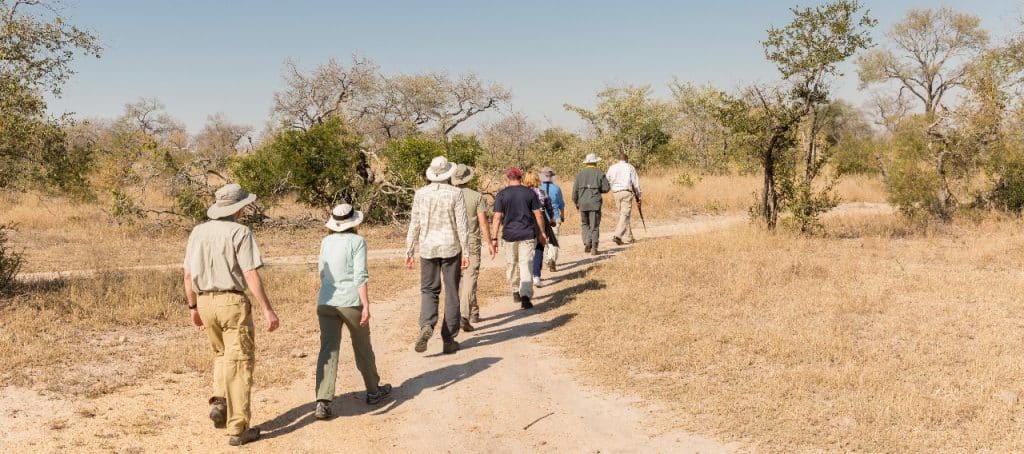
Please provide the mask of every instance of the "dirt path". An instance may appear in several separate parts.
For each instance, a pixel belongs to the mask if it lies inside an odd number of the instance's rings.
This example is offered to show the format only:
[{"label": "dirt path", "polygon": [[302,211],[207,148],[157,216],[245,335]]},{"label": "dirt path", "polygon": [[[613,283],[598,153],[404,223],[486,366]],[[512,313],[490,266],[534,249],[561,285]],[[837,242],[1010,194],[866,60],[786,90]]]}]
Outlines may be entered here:
[{"label": "dirt path", "polygon": [[[363,404],[360,381],[344,345],[335,407],[336,417],[329,421],[315,421],[311,414],[315,362],[316,326],[295,328],[306,332],[310,356],[297,360],[309,374],[284,388],[255,388],[253,398],[254,423],[264,428],[265,439],[244,449],[253,452],[327,452],[353,448],[358,452],[411,451],[474,452],[730,452],[742,447],[683,432],[653,433],[658,408],[587,388],[572,374],[570,361],[538,339],[569,321],[571,314],[554,317],[544,307],[553,304],[571,304],[575,275],[600,261],[612,258],[624,248],[610,248],[599,257],[583,256],[578,236],[565,236],[560,272],[546,274],[548,284],[537,291],[535,311],[521,311],[508,296],[485,302],[478,330],[458,336],[464,349],[453,355],[440,355],[441,343],[436,334],[424,355],[412,352],[419,292],[412,288],[374,305],[374,343],[382,378],[396,386],[393,399],[375,408]],[[0,444],[11,452],[60,450],[134,452],[192,451],[199,452],[234,452],[221,431],[214,430],[205,416],[208,376],[166,376],[86,402],[67,402],[19,388],[0,388]],[[699,216],[689,220],[650,228],[641,238],[696,234],[746,222],[746,216]],[[884,208],[868,205],[843,207],[844,212],[878,212]],[[376,259],[401,255],[401,251],[378,251]],[[288,257],[274,263],[305,263],[306,258]],[[502,267],[503,261],[484,259],[484,267]],[[273,367],[259,362],[256,367]]]}]

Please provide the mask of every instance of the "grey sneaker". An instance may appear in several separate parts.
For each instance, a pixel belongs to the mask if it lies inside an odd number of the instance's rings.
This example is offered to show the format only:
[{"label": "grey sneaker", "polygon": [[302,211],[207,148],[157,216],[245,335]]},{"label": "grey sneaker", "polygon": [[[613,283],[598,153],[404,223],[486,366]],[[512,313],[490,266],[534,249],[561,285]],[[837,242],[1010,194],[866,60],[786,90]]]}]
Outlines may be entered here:
[{"label": "grey sneaker", "polygon": [[215,428],[221,429],[226,428],[227,412],[226,399],[222,397],[214,397],[210,399],[210,402],[209,418],[213,421]]},{"label": "grey sneaker", "polygon": [[470,317],[469,321],[472,323],[480,323],[481,320],[479,314],[472,314]]},{"label": "grey sneaker", "polygon": [[613,237],[612,239],[615,244],[620,246],[624,244],[622,240],[618,237]]},{"label": "grey sneaker", "polygon": [[380,402],[386,398],[391,395],[392,389],[392,385],[388,384],[382,384],[378,386],[378,391],[374,393],[367,393],[366,398],[366,403],[369,405],[374,405]]},{"label": "grey sneaker", "polygon": [[245,444],[250,443],[259,439],[262,431],[258,428],[250,428],[238,435],[232,436],[229,439],[229,446],[240,446]]},{"label": "grey sneaker", "polygon": [[453,339],[452,341],[444,343],[443,348],[443,354],[454,354],[461,348],[458,342]]},{"label": "grey sneaker", "polygon": [[316,419],[321,420],[325,420],[331,418],[332,412],[330,406],[330,401],[317,400],[316,406],[314,415]]},{"label": "grey sneaker", "polygon": [[422,327],[418,338],[415,345],[415,352],[422,353],[426,351],[428,342],[433,333],[433,328],[429,326]]}]

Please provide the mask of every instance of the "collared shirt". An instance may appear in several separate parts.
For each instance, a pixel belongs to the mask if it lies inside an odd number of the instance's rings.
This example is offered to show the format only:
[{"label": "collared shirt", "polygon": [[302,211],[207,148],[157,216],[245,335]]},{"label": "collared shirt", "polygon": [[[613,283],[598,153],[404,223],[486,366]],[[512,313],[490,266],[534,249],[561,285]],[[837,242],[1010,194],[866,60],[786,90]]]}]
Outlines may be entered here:
[{"label": "collared shirt", "polygon": [[244,272],[259,268],[263,265],[260,252],[251,230],[244,225],[228,220],[211,220],[194,227],[188,239],[183,267],[191,273],[193,290],[198,293],[218,291],[245,291],[247,287],[244,276]]},{"label": "collared shirt", "polygon": [[640,183],[639,178],[634,166],[624,161],[620,161],[613,165],[608,170],[607,175],[611,188],[611,192],[627,191],[631,191],[635,192],[637,198],[641,198]]},{"label": "collared shirt", "polygon": [[555,221],[560,223],[562,219],[562,212],[565,208],[565,201],[561,190],[559,186],[552,182],[543,182],[540,186],[541,189],[546,192],[554,210],[554,217]]},{"label": "collared shirt", "polygon": [[359,235],[349,232],[330,234],[322,240],[318,262],[318,268],[321,284],[317,304],[341,307],[352,307],[361,306],[358,289],[368,281],[367,257],[367,248],[365,239]]},{"label": "collared shirt", "polygon": [[448,184],[432,183],[416,191],[414,198],[406,242],[407,256],[413,257],[418,243],[421,258],[449,258],[457,256],[464,251],[468,254],[469,248],[467,212],[464,197],[460,189]]},{"label": "collared shirt", "polygon": [[575,205],[581,211],[600,211],[603,203],[602,194],[609,192],[610,185],[604,173],[592,165],[587,165],[577,174],[573,189],[572,198]]},{"label": "collared shirt", "polygon": [[471,248],[475,246],[479,246],[482,240],[482,234],[478,218],[481,213],[486,215],[488,211],[487,203],[481,193],[469,188],[461,188],[467,213],[467,229]]}]

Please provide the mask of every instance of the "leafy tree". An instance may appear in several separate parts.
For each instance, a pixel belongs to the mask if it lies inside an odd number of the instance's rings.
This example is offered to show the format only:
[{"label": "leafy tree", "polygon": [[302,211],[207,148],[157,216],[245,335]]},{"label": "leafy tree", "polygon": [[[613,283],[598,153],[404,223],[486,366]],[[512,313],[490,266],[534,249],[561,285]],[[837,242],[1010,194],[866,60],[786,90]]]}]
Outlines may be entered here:
[{"label": "leafy tree", "polygon": [[862,87],[877,84],[892,82],[899,86],[899,92],[907,91],[921,102],[925,113],[930,114],[937,111],[945,95],[955,88],[963,85],[968,74],[969,63],[987,46],[989,38],[987,32],[981,28],[980,18],[970,14],[958,12],[948,7],[935,9],[911,9],[903,19],[885,33],[891,45],[874,49],[864,54],[858,59],[859,75]]},{"label": "leafy tree", "polygon": [[598,100],[596,109],[591,110],[568,104],[563,105],[565,109],[576,113],[589,123],[594,130],[596,141],[592,145],[596,152],[609,157],[623,151],[629,155],[632,163],[638,168],[642,168],[654,160],[671,138],[667,132],[671,110],[667,104],[652,97],[649,86],[608,87],[597,94]]},{"label": "leafy tree", "polygon": [[335,117],[323,123],[314,125],[307,130],[292,129],[279,132],[264,145],[251,154],[239,157],[234,164],[234,174],[240,184],[270,203],[287,194],[294,194],[299,202],[317,208],[328,209],[338,203],[358,203],[367,182],[360,177],[357,168],[361,154],[362,138]]},{"label": "leafy tree", "polygon": [[99,56],[101,48],[96,36],[68,23],[55,8],[35,0],[0,0],[0,175],[0,188],[23,188],[27,185],[69,191],[80,196],[87,193],[82,175],[89,166],[90,150],[67,145],[61,129],[69,124],[68,118],[53,120],[46,118],[46,105],[43,99],[45,93],[59,95],[63,85],[74,72],[71,63],[78,53]]}]

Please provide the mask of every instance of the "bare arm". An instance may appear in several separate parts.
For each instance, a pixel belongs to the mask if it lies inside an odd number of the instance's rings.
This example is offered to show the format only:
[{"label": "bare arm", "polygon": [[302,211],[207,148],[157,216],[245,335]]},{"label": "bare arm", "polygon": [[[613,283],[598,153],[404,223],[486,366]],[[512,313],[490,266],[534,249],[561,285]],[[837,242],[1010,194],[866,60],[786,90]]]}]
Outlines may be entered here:
[{"label": "bare arm", "polygon": [[204,325],[197,309],[198,308],[191,308],[197,306],[198,295],[195,291],[192,285],[192,275],[188,269],[184,269],[183,272],[184,289],[186,301],[189,307],[190,307],[189,312],[191,322],[196,329],[200,330],[204,329]]},{"label": "bare arm", "polygon": [[493,219],[492,223],[491,234],[491,241],[492,243],[496,241],[500,238],[499,233],[500,233],[501,221],[504,214],[500,212],[496,212]]},{"label": "bare arm", "polygon": [[257,303],[262,309],[267,322],[267,331],[273,331],[277,329],[279,325],[279,320],[270,303],[264,291],[262,280],[257,269],[252,269],[244,272],[244,277],[247,285]]},{"label": "bare arm", "polygon": [[370,302],[368,296],[368,285],[369,284],[365,283],[357,288],[358,295],[360,299],[362,307],[362,312],[360,322],[360,326],[367,326],[369,322],[370,318]]}]

